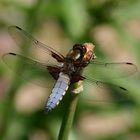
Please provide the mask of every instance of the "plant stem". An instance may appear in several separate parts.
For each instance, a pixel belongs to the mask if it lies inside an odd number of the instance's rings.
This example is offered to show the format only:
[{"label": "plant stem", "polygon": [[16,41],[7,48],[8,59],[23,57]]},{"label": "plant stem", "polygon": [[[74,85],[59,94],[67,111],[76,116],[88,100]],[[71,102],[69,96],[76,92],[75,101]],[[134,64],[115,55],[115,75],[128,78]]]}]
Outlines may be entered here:
[{"label": "plant stem", "polygon": [[[73,122],[73,120],[75,113],[78,100],[79,94],[72,93],[68,93],[70,97],[69,98],[69,102],[67,104],[66,112],[65,112],[62,123],[59,134],[58,140],[68,140],[69,133]],[[76,87],[77,89],[79,85],[78,83],[74,85],[76,85]]]},{"label": "plant stem", "polygon": [[69,93],[70,95],[70,99],[68,104],[67,109],[64,115],[64,116],[60,130],[58,140],[68,140],[69,131],[70,131],[72,124],[76,108],[78,100],[78,96],[77,95],[73,93]]}]

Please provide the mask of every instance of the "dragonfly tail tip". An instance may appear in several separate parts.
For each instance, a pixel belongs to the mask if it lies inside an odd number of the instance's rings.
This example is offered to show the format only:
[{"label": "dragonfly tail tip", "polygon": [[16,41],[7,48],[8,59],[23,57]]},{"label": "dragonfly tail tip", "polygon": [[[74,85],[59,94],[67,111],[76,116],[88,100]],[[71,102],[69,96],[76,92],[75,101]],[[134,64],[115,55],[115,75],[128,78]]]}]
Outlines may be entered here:
[{"label": "dragonfly tail tip", "polygon": [[46,107],[45,109],[45,113],[47,114],[52,110],[50,108]]}]

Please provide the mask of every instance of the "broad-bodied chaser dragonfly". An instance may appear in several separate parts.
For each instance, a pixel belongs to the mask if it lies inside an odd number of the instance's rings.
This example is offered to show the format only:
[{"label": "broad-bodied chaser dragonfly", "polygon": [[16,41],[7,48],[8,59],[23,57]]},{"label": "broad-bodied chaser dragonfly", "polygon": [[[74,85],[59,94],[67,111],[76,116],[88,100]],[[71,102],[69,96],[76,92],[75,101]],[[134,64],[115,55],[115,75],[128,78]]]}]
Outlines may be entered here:
[{"label": "broad-bodied chaser dragonfly", "polygon": [[[90,83],[100,85],[106,83],[99,81],[99,80],[102,76],[102,75],[98,70],[98,68],[104,69],[102,74],[110,74],[111,77],[117,77],[118,71],[120,76],[126,76],[131,74],[135,72],[137,67],[133,64],[128,62],[112,63],[104,63],[95,61],[94,47],[96,47],[91,43],[75,44],[72,49],[68,52],[66,56],[64,56],[60,53],[52,48],[40,42],[33,37],[28,33],[19,27],[15,26],[12,26],[8,28],[11,35],[17,43],[19,47],[20,46],[23,47],[25,50],[30,49],[34,49],[29,52],[37,53],[35,51],[41,50],[44,53],[41,53],[42,57],[46,56],[45,57],[45,61],[40,63],[40,62],[27,56],[29,55],[27,53],[25,58],[23,55],[22,55],[15,53],[8,53],[4,55],[3,59],[7,65],[12,65],[9,67],[13,68],[14,63],[10,63],[11,60],[18,60],[20,69],[22,69],[22,72],[28,70],[32,76],[41,75],[45,76],[50,76],[55,82],[51,93],[48,99],[45,108],[45,112],[49,112],[57,106],[62,99],[71,84],[73,84],[79,81],[89,81]],[[124,87],[116,86],[121,90],[127,91]],[[28,73],[24,73],[23,76],[25,80]],[[120,70],[121,72],[122,69],[125,73],[121,74]],[[47,85],[45,86],[49,86],[49,79]],[[21,75],[20,71],[16,72]],[[99,77],[100,78],[96,80],[93,78],[98,78]],[[127,68],[130,71],[126,71]],[[113,71],[114,69],[114,73],[110,73]],[[94,70],[95,67],[95,72]]]}]

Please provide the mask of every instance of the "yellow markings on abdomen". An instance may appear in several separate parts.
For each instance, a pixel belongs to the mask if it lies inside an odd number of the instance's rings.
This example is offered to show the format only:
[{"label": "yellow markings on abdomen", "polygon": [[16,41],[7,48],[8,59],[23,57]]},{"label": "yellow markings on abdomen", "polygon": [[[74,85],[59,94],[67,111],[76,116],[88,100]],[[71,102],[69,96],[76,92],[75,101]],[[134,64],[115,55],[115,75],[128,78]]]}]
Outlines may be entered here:
[{"label": "yellow markings on abdomen", "polygon": [[62,99],[66,92],[69,86],[70,81],[70,77],[69,79],[68,75],[64,74],[65,73],[61,73],[60,72],[59,77],[56,83],[55,84],[53,89],[49,97],[45,107],[46,112],[49,112],[57,106]]}]

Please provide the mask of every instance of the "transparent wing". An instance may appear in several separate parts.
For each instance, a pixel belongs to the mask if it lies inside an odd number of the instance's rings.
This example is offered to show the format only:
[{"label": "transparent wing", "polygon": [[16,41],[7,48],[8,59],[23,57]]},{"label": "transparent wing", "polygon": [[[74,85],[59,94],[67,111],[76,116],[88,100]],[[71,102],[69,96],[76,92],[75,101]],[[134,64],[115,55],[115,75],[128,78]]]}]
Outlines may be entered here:
[{"label": "transparent wing", "polygon": [[125,88],[121,86],[112,84],[110,83],[105,82],[96,80],[94,79],[85,79],[83,83],[84,85],[84,92],[86,93],[81,95],[84,97],[83,100],[87,101],[85,102],[96,103],[100,102],[105,103],[109,103],[120,102],[129,101],[131,96],[130,97],[129,91]]},{"label": "transparent wing", "polygon": [[53,78],[50,74],[48,69],[49,65],[48,67],[47,65],[31,59],[18,54],[12,53],[8,53],[3,56],[3,60],[9,67],[11,69],[16,73],[18,77],[24,80],[29,81],[30,81],[41,86],[51,88],[54,83],[55,80]]},{"label": "transparent wing", "polygon": [[[32,58],[36,58],[35,59],[40,61],[40,62],[44,63],[48,62],[47,63],[51,62],[49,63],[53,64],[57,64],[57,62],[62,62],[64,59],[63,55],[62,55],[57,51],[50,47],[40,42],[28,33],[19,27],[17,26],[10,26],[9,28],[9,32],[12,37],[20,48],[21,48],[22,52],[25,52],[26,55],[29,55],[30,54]],[[26,50],[28,53],[28,51],[31,53],[26,54]]]},{"label": "transparent wing", "polygon": [[126,100],[130,99],[129,91],[125,88],[121,86],[109,83],[111,79],[116,78],[123,78],[129,76],[133,74],[137,71],[137,67],[133,64],[128,62],[110,63],[106,63],[95,61],[91,61],[89,65],[85,68],[83,74],[86,79],[84,80],[84,84],[85,84],[84,88],[87,94],[84,96],[86,96],[89,94],[88,100],[92,102],[114,102],[126,101]]},{"label": "transparent wing", "polygon": [[84,72],[84,76],[89,79],[92,78],[100,80],[104,80],[109,79],[107,80],[114,78],[121,78],[129,76],[133,74],[137,71],[137,66],[132,63],[126,62],[110,63],[106,63],[94,61],[91,61],[89,65],[85,68]]}]

